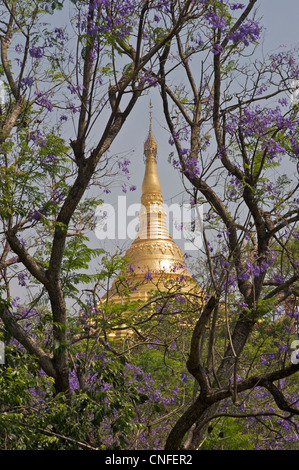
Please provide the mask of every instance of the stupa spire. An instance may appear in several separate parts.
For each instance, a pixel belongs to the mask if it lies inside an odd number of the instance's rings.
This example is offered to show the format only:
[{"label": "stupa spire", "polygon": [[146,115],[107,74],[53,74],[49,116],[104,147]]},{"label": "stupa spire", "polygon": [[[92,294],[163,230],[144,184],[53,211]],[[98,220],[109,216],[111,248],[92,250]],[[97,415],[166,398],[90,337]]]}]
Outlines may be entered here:
[{"label": "stupa spire", "polygon": [[[194,290],[195,283],[186,266],[182,251],[172,238],[167,225],[167,215],[164,207],[160,183],[157,170],[157,143],[154,137],[152,127],[152,106],[150,101],[150,119],[148,136],[144,144],[145,170],[142,187],[141,204],[139,215],[139,228],[134,240],[126,252],[126,256],[129,260],[130,270],[127,274],[129,283],[134,287],[130,299],[141,299],[146,300],[154,287],[159,285],[159,290],[167,290],[173,286],[179,276],[186,280],[181,285],[183,291]],[[117,302],[122,302],[121,290],[114,284],[109,293],[110,297]],[[134,273],[130,275],[132,269]]]},{"label": "stupa spire", "polygon": [[149,133],[144,145],[145,167],[145,172],[142,187],[142,196],[141,200],[142,204],[146,203],[147,195],[156,195],[160,203],[162,201],[161,186],[158,175],[156,163],[157,159],[157,143],[154,137],[152,129],[152,105],[150,100],[150,118]]},{"label": "stupa spire", "polygon": [[150,112],[149,133],[144,145],[145,169],[144,177],[142,185],[141,206],[139,214],[139,229],[136,237],[131,246],[126,253],[135,267],[135,274],[139,273],[143,275],[144,271],[150,271],[151,273],[165,271],[170,274],[174,274],[174,266],[185,265],[184,258],[181,250],[173,240],[169,232],[166,221],[167,215],[163,203],[163,199],[161,191],[161,186],[157,170],[157,143],[154,137],[152,127],[152,106],[150,101]]}]

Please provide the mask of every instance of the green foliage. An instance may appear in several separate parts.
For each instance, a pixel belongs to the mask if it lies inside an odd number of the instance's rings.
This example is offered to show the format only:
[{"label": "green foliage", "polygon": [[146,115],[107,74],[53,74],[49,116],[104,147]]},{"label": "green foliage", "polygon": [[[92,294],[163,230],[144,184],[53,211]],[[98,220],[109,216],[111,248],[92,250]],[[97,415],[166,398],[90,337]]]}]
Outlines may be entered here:
[{"label": "green foliage", "polygon": [[55,13],[56,10],[63,10],[64,0],[41,0],[43,1],[39,1],[39,5],[40,9],[44,9],[46,12],[51,14]]},{"label": "green foliage", "polygon": [[65,249],[61,272],[62,285],[64,286],[66,296],[72,296],[80,292],[75,286],[79,284],[85,284],[95,280],[97,275],[88,273],[89,266],[92,259],[99,256],[103,253],[103,249],[97,248],[90,248],[88,245],[88,237],[82,234],[77,234],[70,238],[67,243]]},{"label": "green foliage", "polygon": [[218,420],[212,421],[208,429],[207,440],[202,444],[201,450],[253,450],[254,446],[254,440],[250,430],[246,429],[242,420],[231,418],[223,418]]},{"label": "green foliage", "polygon": [[102,442],[110,440],[104,424],[110,420],[113,439],[112,448],[122,448],[126,443],[126,434],[138,428],[138,424],[132,422],[135,406],[144,402],[147,398],[146,394],[138,392],[138,383],[127,384],[123,372],[124,364],[120,361],[111,357],[104,360],[100,359],[93,362],[95,369],[94,377],[85,390],[80,390],[75,379],[73,391],[67,396],[63,394],[53,395],[53,382],[41,372],[32,357],[13,345],[7,345],[6,350],[6,362],[0,369],[0,384],[1,388],[0,407],[0,450],[57,450],[70,449],[75,450],[93,448],[104,449],[108,446]]},{"label": "green foliage", "polygon": [[[13,140],[7,140],[2,148],[2,152],[5,157],[5,162],[0,166],[1,186],[0,191],[3,202],[1,209],[1,216],[5,218],[11,215],[19,214],[24,217],[37,206],[41,212],[49,215],[54,215],[58,204],[53,197],[53,190],[66,190],[65,179],[66,175],[70,172],[70,160],[67,155],[68,148],[62,138],[53,131],[45,133],[45,137],[36,138],[37,147],[33,146],[31,141],[28,137],[27,131],[20,131],[18,134],[19,141],[17,146]],[[62,179],[65,183],[59,183],[53,186],[53,182],[57,177]],[[43,145],[38,145],[41,138],[43,139]]]}]

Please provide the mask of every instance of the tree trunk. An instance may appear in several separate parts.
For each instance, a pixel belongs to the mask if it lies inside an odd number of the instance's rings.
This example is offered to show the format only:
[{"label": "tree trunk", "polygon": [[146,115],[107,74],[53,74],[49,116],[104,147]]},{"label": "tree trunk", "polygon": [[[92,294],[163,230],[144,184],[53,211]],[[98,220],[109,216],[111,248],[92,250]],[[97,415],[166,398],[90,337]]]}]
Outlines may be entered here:
[{"label": "tree trunk", "polygon": [[59,281],[53,283],[53,285],[48,289],[52,309],[53,319],[53,364],[56,372],[55,383],[56,394],[62,392],[64,393],[69,391],[69,373],[68,360],[67,337],[67,314],[66,305],[62,288]]}]

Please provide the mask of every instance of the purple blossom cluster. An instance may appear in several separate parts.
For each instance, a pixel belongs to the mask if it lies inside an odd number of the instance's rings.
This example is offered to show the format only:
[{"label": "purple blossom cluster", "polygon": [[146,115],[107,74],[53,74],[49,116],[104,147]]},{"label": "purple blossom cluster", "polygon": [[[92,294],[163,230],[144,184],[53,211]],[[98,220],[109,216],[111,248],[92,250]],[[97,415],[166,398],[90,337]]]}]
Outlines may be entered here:
[{"label": "purple blossom cluster", "polygon": [[[239,43],[243,43],[247,47],[252,43],[257,42],[260,38],[262,30],[261,26],[258,22],[251,19],[246,19],[239,27],[226,37],[235,44]],[[208,24],[212,29],[216,29],[224,33],[228,27],[228,23],[226,18],[212,9],[208,9],[208,10],[205,16]],[[223,50],[223,49],[220,43],[214,45],[211,51],[215,54],[220,54]],[[244,4],[238,3],[233,3],[229,6],[232,11],[238,10],[244,8]]]},{"label": "purple blossom cluster", "polygon": [[[129,173],[130,174],[129,166],[131,163],[132,162],[128,159],[124,159],[123,161],[118,161],[118,167],[121,171],[123,173],[126,175],[127,180],[131,180],[130,179]],[[130,185],[126,183],[123,183],[121,187],[123,193],[125,193],[129,190],[130,191],[135,191],[136,189],[136,185]],[[104,191],[106,194],[110,193],[110,190],[109,189],[105,189]]]},{"label": "purple blossom cluster", "polygon": [[273,185],[273,183],[268,181],[265,181],[261,187],[261,192],[264,197],[268,197],[267,196],[272,200],[275,200],[275,197],[278,195],[277,190]]},{"label": "purple blossom cluster", "polygon": [[270,128],[274,126],[278,129],[282,130],[294,128],[294,123],[286,117],[282,115],[280,107],[272,108],[262,107],[258,105],[256,106],[248,106],[244,107],[242,116],[238,117],[234,115],[231,115],[226,128],[227,131],[232,134],[240,127],[245,137],[249,137],[258,135],[263,136],[267,136]]},{"label": "purple blossom cluster", "polygon": [[234,11],[235,10],[240,9],[244,9],[245,7],[245,5],[240,3],[233,3],[230,5],[230,9]]},{"label": "purple blossom cluster", "polygon": [[219,29],[224,32],[227,22],[224,17],[217,15],[213,10],[209,10],[206,15],[206,19],[207,19],[210,26],[214,29]]},{"label": "purple blossom cluster", "polygon": [[198,165],[198,159],[190,154],[186,156],[184,160],[185,170],[185,174],[189,176],[191,178],[193,178],[200,175],[200,169]]},{"label": "purple blossom cluster", "polygon": [[[220,413],[239,416],[246,415],[243,419],[233,420],[224,418],[224,421],[219,422],[220,427],[216,425],[210,428],[211,435],[215,438],[215,432],[218,438],[213,449],[217,450],[222,449],[235,450],[234,445],[236,442],[236,433],[239,432],[239,439],[237,439],[237,445],[252,450],[285,450],[289,448],[295,449],[298,442],[298,436],[296,432],[296,421],[287,413],[278,412],[277,408],[273,399],[268,391],[263,387],[257,386],[248,395],[248,391],[239,393],[238,396],[238,403],[234,403],[229,399],[223,401],[219,409]],[[287,385],[285,379],[279,380],[279,387],[286,397],[287,401],[295,406],[298,401],[298,395],[296,390],[287,392]],[[261,361],[263,366],[270,367],[275,357],[275,353],[270,352],[264,354]],[[237,382],[245,378],[238,374],[236,378]],[[218,432],[223,425],[224,433]],[[246,417],[247,412],[252,416]],[[223,433],[224,439],[221,438]],[[253,416],[257,413],[257,417]]]},{"label": "purple blossom cluster", "polygon": [[[287,152],[293,152],[295,156],[299,154],[299,145],[297,127],[297,121],[293,121],[287,116],[282,114],[281,106],[270,108],[258,106],[248,106],[243,109],[242,117],[231,115],[227,122],[226,127],[227,132],[238,140],[238,130],[241,129],[244,137],[248,139],[255,139],[259,135],[261,150],[265,151],[269,160],[279,159]],[[285,131],[283,144],[276,138],[268,136],[271,129],[278,131]]]},{"label": "purple blossom cluster", "polygon": [[131,160],[126,159],[123,161],[119,161],[118,164],[119,169],[126,174],[129,174],[129,168],[128,168],[131,162],[129,161]]},{"label": "purple blossom cluster", "polygon": [[18,54],[23,54],[24,52],[24,48],[23,44],[18,44],[20,43],[16,44],[15,48],[15,52]]},{"label": "purple blossom cluster", "polygon": [[[276,257],[276,253],[272,250],[268,249],[265,255],[259,258],[253,259],[247,259],[242,267],[240,267],[236,270],[234,265],[226,259],[224,255],[215,255],[215,262],[213,272],[215,279],[219,279],[223,274],[227,274],[223,282],[223,287],[229,292],[237,286],[239,281],[243,281],[257,277],[267,272],[269,267],[273,266]],[[277,274],[272,275],[274,281],[278,283],[284,282],[284,276]]]},{"label": "purple blossom cluster", "polygon": [[254,21],[250,19],[248,19],[241,24],[239,28],[230,35],[228,37],[232,42],[237,43],[242,42],[245,46],[249,46],[250,44],[258,41],[261,35],[262,29],[258,22]]},{"label": "purple blossom cluster", "polygon": [[86,89],[85,88],[83,85],[82,87],[78,85],[79,86],[74,86],[74,85],[70,83],[67,85],[67,89],[72,93],[70,94],[80,94],[82,90]]},{"label": "purple blossom cluster", "polygon": [[55,27],[54,32],[55,36],[55,40],[63,41],[64,42],[68,40],[68,36],[65,31],[61,28],[57,27]]},{"label": "purple blossom cluster", "polygon": [[[85,13],[80,12],[77,19],[77,27],[82,33],[86,33],[88,36],[95,37],[99,37],[107,33],[117,34],[122,39],[124,39],[126,35],[130,34],[131,28],[133,24],[134,13],[137,7],[137,3],[136,0],[119,0],[115,1],[107,0],[94,0],[91,5]],[[96,14],[101,11],[101,18]],[[92,18],[91,13],[95,13]],[[95,46],[99,44],[98,40]]]},{"label": "purple blossom cluster", "polygon": [[229,188],[228,197],[231,199],[233,199],[241,196],[243,189],[243,185],[242,183],[237,177],[230,175],[229,184]]},{"label": "purple blossom cluster", "polygon": [[271,64],[270,65],[271,71],[279,71],[285,69],[287,66],[288,72],[288,76],[294,80],[298,80],[299,76],[298,50],[294,51],[281,51],[277,53],[274,53],[270,55]]},{"label": "purple blossom cluster", "polygon": [[43,57],[43,52],[41,47],[37,47],[33,46],[29,49],[29,53],[32,58],[39,59]]},{"label": "purple blossom cluster", "polygon": [[[101,412],[102,419],[94,425],[94,416],[85,417],[90,420],[90,432],[100,435],[102,444],[108,449],[120,445],[120,438],[125,441],[126,448],[135,449],[162,449],[165,435],[169,430],[169,424],[163,420],[157,425],[152,427],[152,436],[148,437],[148,425],[154,420],[157,413],[160,418],[162,413],[167,412],[172,406],[176,406],[178,398],[179,388],[166,383],[162,383],[155,380],[151,373],[144,372],[140,366],[126,362],[122,365],[118,364],[116,373],[116,362],[106,351],[98,351],[93,358],[94,368],[88,372],[85,378],[85,393],[94,400],[100,400],[97,407],[107,411]],[[70,372],[71,392],[79,392],[81,386],[78,374],[82,373],[83,365],[88,358],[85,353],[81,352],[74,355],[74,367]],[[125,424],[123,420],[120,393],[126,402],[124,409],[130,410],[130,423]],[[181,377],[184,388],[191,383],[189,374],[183,372]],[[123,431],[115,432],[117,422],[122,423]],[[126,426],[132,432],[125,432]],[[135,427],[138,432],[134,433]]]},{"label": "purple blossom cluster", "polygon": [[51,141],[53,143],[48,142],[48,137],[45,135],[37,128],[30,133],[29,142],[32,142],[33,144],[32,150],[34,150],[34,145],[36,148],[35,153],[36,157],[40,158],[40,164],[56,164],[58,161],[58,157],[57,152],[59,155],[59,151],[56,147],[56,142]]},{"label": "purple blossom cluster", "polygon": [[29,139],[30,141],[34,142],[37,146],[42,147],[44,147],[46,144],[46,139],[39,129],[35,129],[37,130],[31,132]]},{"label": "purple blossom cluster", "polygon": [[129,186],[125,183],[123,183],[121,187],[123,193],[127,193],[128,189],[130,190],[128,191],[135,191],[136,189],[136,185],[131,185],[128,187]]},{"label": "purple blossom cluster", "polygon": [[34,78],[32,77],[24,77],[26,78],[22,78],[21,82],[21,86],[23,90],[27,88],[27,87],[31,88],[33,86],[34,82]]},{"label": "purple blossom cluster", "polygon": [[[296,445],[298,438],[294,432],[295,426],[293,421],[286,415],[279,418],[275,417],[277,411],[271,400],[267,391],[261,387],[256,387],[253,392],[251,402],[252,400],[252,411],[256,412],[273,413],[273,417],[263,416],[259,422],[254,419],[256,418],[246,418],[245,425],[256,437],[256,443],[255,448],[258,450],[285,450],[288,443],[292,443]],[[286,398],[291,402],[297,403],[296,394],[291,392],[287,393],[284,390],[286,386],[285,380],[281,380],[279,384],[281,390],[286,394]],[[270,424],[272,429],[276,429],[280,432],[269,434],[267,439],[263,442],[262,434],[263,422],[267,428]],[[267,357],[263,356],[263,362],[265,365],[269,365],[273,359],[273,354],[269,353]],[[255,403],[260,403],[260,407],[256,407]]]},{"label": "purple blossom cluster", "polygon": [[53,104],[50,100],[48,94],[44,92],[38,92],[40,93],[35,92],[36,96],[36,102],[47,109],[47,110],[51,112],[53,109]]},{"label": "purple blossom cluster", "polygon": [[65,195],[64,191],[60,190],[56,188],[53,190],[52,201],[58,203],[59,203],[63,201],[65,197]]},{"label": "purple blossom cluster", "polygon": [[27,216],[30,221],[34,221],[36,222],[42,220],[42,217],[46,217],[48,214],[47,210],[45,208],[41,208],[37,210],[34,209],[29,211],[28,216]]},{"label": "purple blossom cluster", "polygon": [[140,81],[144,83],[144,84],[151,85],[155,87],[159,84],[158,83],[157,79],[154,75],[151,69],[147,69],[140,77]]},{"label": "purple blossom cluster", "polygon": [[211,51],[214,55],[217,55],[222,53],[224,49],[221,44],[216,43],[212,48]]},{"label": "purple blossom cluster", "polygon": [[19,273],[18,274],[18,281],[19,285],[23,287],[26,286],[26,279],[28,279],[28,277],[29,277],[27,273],[21,272]]},{"label": "purple blossom cluster", "polygon": [[259,259],[255,260],[248,259],[245,263],[245,267],[239,270],[238,275],[238,279],[243,281],[252,277],[259,277],[262,273],[266,272],[269,266],[273,265],[276,254],[272,250],[268,250],[268,256],[265,256]]},{"label": "purple blossom cluster", "polygon": [[144,275],[144,279],[149,280],[153,280],[153,276],[151,272],[146,272]]}]

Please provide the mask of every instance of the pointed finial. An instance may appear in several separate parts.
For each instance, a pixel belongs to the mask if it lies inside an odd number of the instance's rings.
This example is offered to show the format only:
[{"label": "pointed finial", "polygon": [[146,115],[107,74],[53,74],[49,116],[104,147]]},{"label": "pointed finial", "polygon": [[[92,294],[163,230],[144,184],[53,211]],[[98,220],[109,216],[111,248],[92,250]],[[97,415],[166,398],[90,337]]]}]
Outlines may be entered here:
[{"label": "pointed finial", "polygon": [[149,158],[153,158],[156,159],[157,157],[157,144],[153,136],[152,129],[152,103],[150,99],[149,109],[150,119],[149,133],[147,139],[145,143],[144,148],[145,159]]},{"label": "pointed finial", "polygon": [[152,127],[152,103],[150,98],[149,108],[150,122],[150,130]]}]

